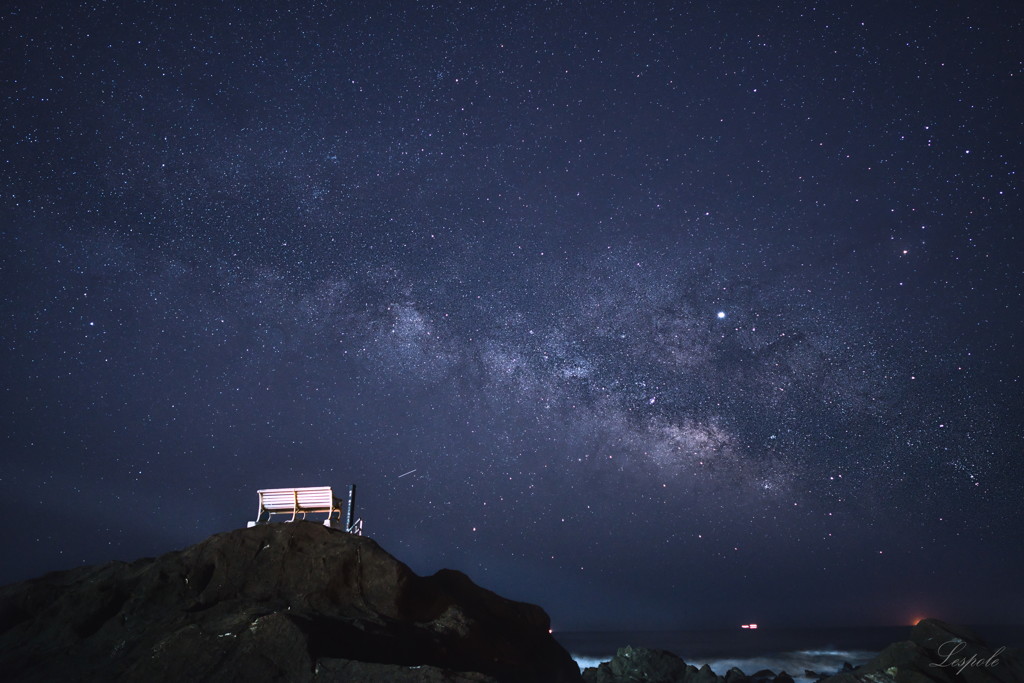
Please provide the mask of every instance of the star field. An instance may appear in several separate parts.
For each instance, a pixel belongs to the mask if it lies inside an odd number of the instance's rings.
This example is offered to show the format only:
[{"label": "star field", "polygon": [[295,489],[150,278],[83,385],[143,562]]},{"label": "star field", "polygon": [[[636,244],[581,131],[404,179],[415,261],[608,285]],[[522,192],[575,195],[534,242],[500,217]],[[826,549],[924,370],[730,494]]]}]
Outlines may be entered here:
[{"label": "star field", "polygon": [[1024,537],[1016,520],[1023,495],[1020,318],[1022,300],[1020,92],[1024,14],[1014,3],[940,6],[903,2],[846,6],[785,2],[758,9],[714,3],[293,3],[286,8],[82,2],[62,13],[27,6],[5,10],[2,151],[2,322],[0,498],[11,556],[0,582],[77,565],[167,552],[251,520],[259,487],[358,484],[367,533],[421,574],[453,566],[496,592],[545,606],[557,628],[680,628],[739,624],[892,624],[922,613],[972,623],[1021,621]]}]

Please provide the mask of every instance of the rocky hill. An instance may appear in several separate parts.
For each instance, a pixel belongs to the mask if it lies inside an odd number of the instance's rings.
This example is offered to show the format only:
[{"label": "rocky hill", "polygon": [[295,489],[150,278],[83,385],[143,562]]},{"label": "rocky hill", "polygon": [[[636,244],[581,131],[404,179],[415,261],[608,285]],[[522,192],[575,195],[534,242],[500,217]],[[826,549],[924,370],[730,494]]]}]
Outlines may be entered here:
[{"label": "rocky hill", "polygon": [[332,530],[314,522],[265,524],[216,535],[192,547],[155,558],[58,572],[0,589],[0,671],[6,681],[352,681],[565,682],[581,680],[572,657],[549,635],[549,618],[540,607],[508,600],[479,587],[461,572],[446,570],[421,578],[370,539]]}]

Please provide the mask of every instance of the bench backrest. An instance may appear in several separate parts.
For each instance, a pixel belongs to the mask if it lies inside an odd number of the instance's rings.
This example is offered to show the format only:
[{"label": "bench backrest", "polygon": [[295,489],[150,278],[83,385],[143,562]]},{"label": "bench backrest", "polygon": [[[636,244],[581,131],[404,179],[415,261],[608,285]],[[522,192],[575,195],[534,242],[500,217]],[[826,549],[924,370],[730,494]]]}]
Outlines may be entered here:
[{"label": "bench backrest", "polygon": [[330,487],[306,487],[304,488],[270,489],[258,491],[261,508],[268,510],[292,510],[296,508],[296,501],[298,509],[330,509],[335,506],[335,498]]}]

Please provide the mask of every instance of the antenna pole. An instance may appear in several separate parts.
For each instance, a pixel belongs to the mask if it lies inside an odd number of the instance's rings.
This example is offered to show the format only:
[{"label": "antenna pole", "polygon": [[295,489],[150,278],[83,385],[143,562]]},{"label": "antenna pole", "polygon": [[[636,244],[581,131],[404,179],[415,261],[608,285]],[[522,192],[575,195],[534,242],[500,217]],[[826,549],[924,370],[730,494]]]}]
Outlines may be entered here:
[{"label": "antenna pole", "polygon": [[346,530],[350,532],[352,531],[352,526],[355,521],[355,507],[356,485],[351,484],[348,500],[348,504],[346,524]]}]

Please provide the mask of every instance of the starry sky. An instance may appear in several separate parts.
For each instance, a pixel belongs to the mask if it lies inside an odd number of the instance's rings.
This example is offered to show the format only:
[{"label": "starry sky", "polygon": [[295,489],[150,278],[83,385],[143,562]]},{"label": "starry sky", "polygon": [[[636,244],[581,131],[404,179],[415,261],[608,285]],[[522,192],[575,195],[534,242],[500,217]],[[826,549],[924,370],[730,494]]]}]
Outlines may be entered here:
[{"label": "starry sky", "polygon": [[557,629],[697,628],[744,623],[791,625],[903,624],[925,614],[968,623],[1024,622],[1022,327],[1021,195],[1024,8],[1019,2],[299,2],[259,4],[139,2],[17,3],[2,10],[0,341],[0,509],[6,521],[0,583],[68,567],[166,553],[254,519],[259,488],[357,483],[366,533],[421,574],[456,567],[499,594],[544,605]]}]

